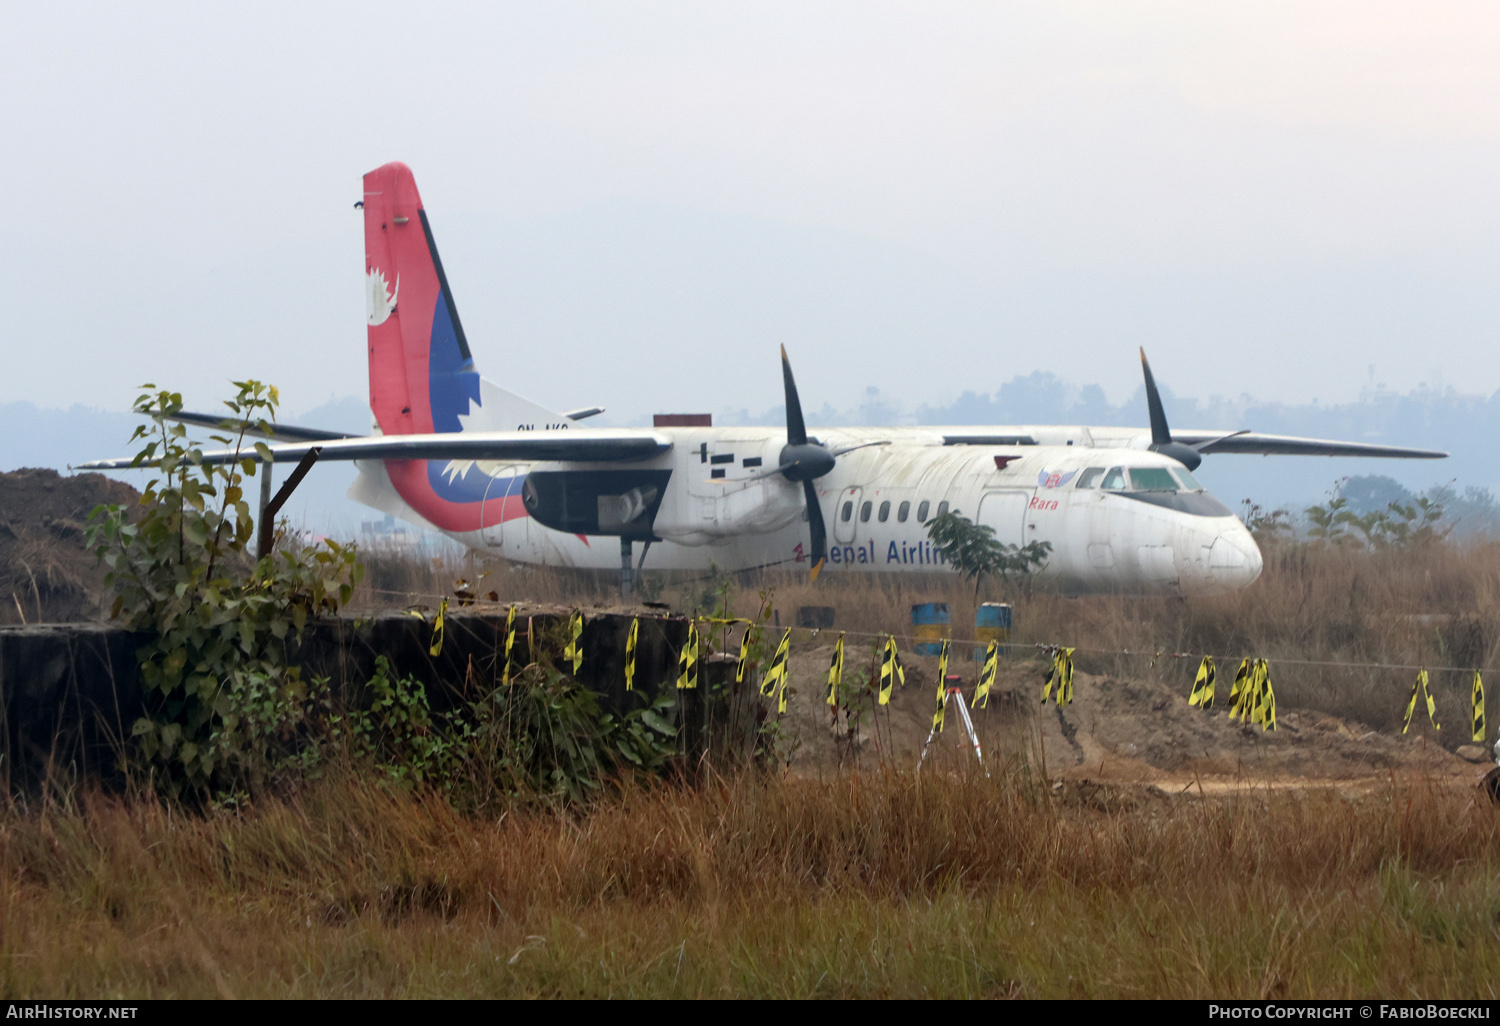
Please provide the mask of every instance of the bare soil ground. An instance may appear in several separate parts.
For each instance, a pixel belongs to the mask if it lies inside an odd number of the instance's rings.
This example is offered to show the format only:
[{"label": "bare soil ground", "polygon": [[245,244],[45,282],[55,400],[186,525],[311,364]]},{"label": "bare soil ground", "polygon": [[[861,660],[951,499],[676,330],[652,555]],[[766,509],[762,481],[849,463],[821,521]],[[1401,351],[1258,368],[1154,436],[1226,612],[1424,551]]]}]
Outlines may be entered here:
[{"label": "bare soil ground", "polygon": [[[1328,785],[1357,790],[1411,775],[1438,782],[1474,785],[1495,765],[1491,761],[1471,762],[1444,748],[1425,718],[1414,721],[1407,736],[1374,731],[1364,724],[1309,710],[1278,706],[1278,730],[1268,732],[1229,718],[1226,680],[1219,683],[1216,708],[1205,711],[1187,705],[1194,666],[1183,666],[1181,687],[1074,672],[1074,701],[1064,708],[1039,702],[1047,663],[1032,658],[1003,661],[987,707],[970,712],[987,763],[1017,760],[1055,779],[1154,785],[1165,790],[1215,791],[1246,786]],[[835,720],[824,700],[823,685],[832,649],[828,637],[795,645],[791,664],[794,695],[784,721],[793,770],[816,774],[838,765],[886,760],[915,765],[929,732],[936,703],[937,659],[904,655],[908,684],[894,693],[889,706],[877,709],[869,699],[859,704],[853,731],[845,714]],[[950,699],[943,730],[934,740],[927,762],[950,767],[975,759],[958,712]],[[980,665],[955,658],[948,671],[962,674],[965,698],[971,697]],[[850,647],[845,678],[868,671],[870,660]]]},{"label": "bare soil ground", "polygon": [[49,469],[22,469],[0,474],[0,624],[77,621],[100,616],[104,570],[86,546],[85,534],[89,513],[100,504],[115,503],[132,507],[140,495],[128,485],[94,473],[66,476]]}]

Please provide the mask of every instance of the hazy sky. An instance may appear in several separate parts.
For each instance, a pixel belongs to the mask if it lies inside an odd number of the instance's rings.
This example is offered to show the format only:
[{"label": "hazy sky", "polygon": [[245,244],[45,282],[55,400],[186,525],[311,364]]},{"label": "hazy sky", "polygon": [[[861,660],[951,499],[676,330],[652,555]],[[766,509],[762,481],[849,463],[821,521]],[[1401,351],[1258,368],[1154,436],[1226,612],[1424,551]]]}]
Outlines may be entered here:
[{"label": "hazy sky", "polygon": [[1359,3],[569,4],[11,4],[0,71],[0,270],[11,288],[0,399],[124,408],[141,379],[180,386],[201,402],[223,395],[225,378],[252,375],[280,383],[292,410],[364,390],[360,174],[394,158],[414,168],[482,371],[556,408],[602,403],[622,420],[658,409],[768,408],[779,400],[775,344],[789,344],[807,403],[852,406],[871,383],[915,407],[1037,369],[1104,386],[1117,401],[1139,384],[1133,346],[1146,344],[1160,377],[1178,392],[1343,401],[1374,380],[1402,389],[1423,381],[1486,394],[1500,387],[1500,8],[1492,3]]}]

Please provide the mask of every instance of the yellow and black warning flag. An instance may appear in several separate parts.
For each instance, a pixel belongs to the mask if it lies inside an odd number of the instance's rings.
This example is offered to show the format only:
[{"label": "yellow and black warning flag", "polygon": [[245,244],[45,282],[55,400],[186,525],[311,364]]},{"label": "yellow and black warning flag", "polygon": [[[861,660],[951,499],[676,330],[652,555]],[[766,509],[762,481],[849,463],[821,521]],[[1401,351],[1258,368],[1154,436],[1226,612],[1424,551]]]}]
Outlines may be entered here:
[{"label": "yellow and black warning flag", "polygon": [[987,708],[987,702],[991,688],[996,678],[998,669],[998,641],[992,639],[988,645],[980,677],[971,701],[971,708]]},{"label": "yellow and black warning flag", "polygon": [[430,656],[435,657],[440,655],[443,645],[445,634],[445,616],[449,602],[444,596],[441,600],[434,622],[432,640],[429,650]]},{"label": "yellow and black warning flag", "polygon": [[633,683],[636,666],[636,653],[638,640],[639,622],[638,618],[633,618],[628,632],[626,641],[624,674],[626,691],[633,690]]},{"label": "yellow and black warning flag", "polygon": [[1045,704],[1051,696],[1053,685],[1057,688],[1054,700],[1056,705],[1060,707],[1070,703],[1073,695],[1073,674],[1074,670],[1072,655],[1076,648],[1057,647],[1053,651],[1053,662],[1045,680],[1041,703]]},{"label": "yellow and black warning flag", "polygon": [[735,678],[736,684],[744,683],[748,667],[751,646],[753,642],[753,634],[756,628],[748,623],[741,638]]},{"label": "yellow and black warning flag", "polygon": [[1485,742],[1487,735],[1485,713],[1485,698],[1483,684],[1480,672],[1476,670],[1473,677],[1471,691],[1472,713],[1472,740],[1476,742]]},{"label": "yellow and black warning flag", "polygon": [[1261,724],[1264,731],[1277,730],[1274,692],[1269,673],[1269,667],[1266,659],[1256,659],[1252,667],[1251,678],[1251,697],[1250,722]]},{"label": "yellow and black warning flag", "polygon": [[679,653],[678,667],[679,671],[676,683],[677,689],[696,689],[698,680],[699,637],[695,621],[690,619],[688,623],[687,637]]},{"label": "yellow and black warning flag", "polygon": [[826,680],[827,686],[827,693],[826,704],[833,706],[838,705],[838,692],[841,684],[845,658],[845,634],[841,632],[836,642]]},{"label": "yellow and black warning flag", "polygon": [[950,639],[943,639],[940,649],[937,679],[936,705],[932,725],[932,731],[942,731],[944,727],[946,700],[947,679],[947,672],[949,660]]},{"label": "yellow and black warning flag", "polygon": [[1246,719],[1250,710],[1252,661],[1246,656],[1242,661],[1235,675],[1229,696],[1230,706],[1230,719]]},{"label": "yellow and black warning flag", "polygon": [[564,650],[564,659],[571,664],[571,673],[576,674],[581,666],[583,659],[581,644],[581,638],[584,622],[582,611],[576,610],[571,615],[569,630],[569,640]]},{"label": "yellow and black warning flag", "polygon": [[1190,706],[1198,706],[1205,709],[1211,708],[1214,704],[1215,694],[1216,668],[1212,656],[1204,656],[1196,675],[1193,688],[1189,700]]},{"label": "yellow and black warning flag", "polygon": [[894,636],[888,636],[882,655],[878,701],[882,706],[889,703],[893,687],[896,683],[903,687],[905,683],[904,670],[900,660]]},{"label": "yellow and black warning flag", "polygon": [[1409,702],[1405,714],[1402,734],[1405,734],[1409,728],[1416,706],[1419,691],[1425,699],[1426,706],[1430,721],[1435,729],[1440,730],[1440,726],[1435,717],[1435,703],[1430,693],[1428,685],[1428,672],[1424,669],[1420,669],[1413,685]]},{"label": "yellow and black warning flag", "polygon": [[787,706],[787,696],[790,629],[787,629],[777,647],[761,684],[760,693],[764,696],[776,695],[778,700],[778,712],[784,713]]},{"label": "yellow and black warning flag", "polygon": [[509,685],[513,669],[513,651],[515,640],[515,630],[516,604],[511,604],[508,611],[504,645],[504,662],[502,678],[504,684]]}]

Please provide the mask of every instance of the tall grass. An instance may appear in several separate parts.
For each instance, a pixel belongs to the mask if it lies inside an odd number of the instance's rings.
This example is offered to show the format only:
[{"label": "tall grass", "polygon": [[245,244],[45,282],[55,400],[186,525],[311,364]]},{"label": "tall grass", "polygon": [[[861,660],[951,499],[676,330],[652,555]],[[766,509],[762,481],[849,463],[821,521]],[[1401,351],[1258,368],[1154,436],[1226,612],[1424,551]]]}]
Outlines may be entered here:
[{"label": "tall grass", "polygon": [[1417,783],[1361,797],[1248,791],[1228,799],[1038,784],[1016,763],[994,777],[895,772],[810,779],[747,776],[695,788],[626,786],[584,814],[519,808],[494,820],[464,817],[433,796],[416,796],[343,774],[242,813],[188,817],[150,799],[92,798],[0,816],[0,989],[7,996],[969,996],[1286,997],[1491,995],[1500,965],[1500,821],[1470,794]]}]

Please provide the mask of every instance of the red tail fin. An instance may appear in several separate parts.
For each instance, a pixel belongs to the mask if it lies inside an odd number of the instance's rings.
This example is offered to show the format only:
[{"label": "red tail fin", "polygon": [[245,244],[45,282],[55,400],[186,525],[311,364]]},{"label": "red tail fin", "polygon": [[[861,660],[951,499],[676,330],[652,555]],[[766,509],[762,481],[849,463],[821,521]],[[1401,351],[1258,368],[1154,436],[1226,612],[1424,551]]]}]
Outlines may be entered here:
[{"label": "red tail fin", "polygon": [[364,209],[370,386],[370,401],[375,420],[384,434],[460,431],[460,418],[479,397],[479,381],[413,175],[406,165],[394,161],[364,176]]}]

